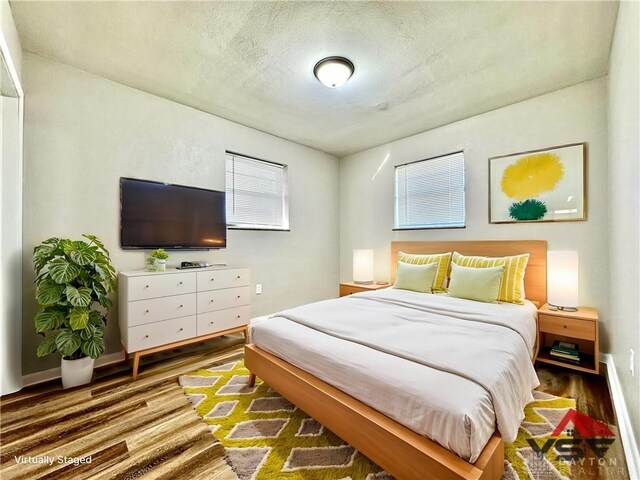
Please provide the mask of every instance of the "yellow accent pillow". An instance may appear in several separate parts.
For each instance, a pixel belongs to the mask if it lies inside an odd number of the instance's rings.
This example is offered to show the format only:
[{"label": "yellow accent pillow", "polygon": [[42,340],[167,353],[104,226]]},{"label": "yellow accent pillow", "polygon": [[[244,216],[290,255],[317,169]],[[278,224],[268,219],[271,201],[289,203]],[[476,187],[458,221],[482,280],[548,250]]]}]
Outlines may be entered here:
[{"label": "yellow accent pillow", "polygon": [[496,302],[499,295],[501,282],[505,267],[503,266],[484,268],[465,267],[452,263],[451,268],[451,277],[448,289],[448,295],[454,297],[489,303]]},{"label": "yellow accent pillow", "polygon": [[449,264],[452,253],[450,252],[439,254],[410,254],[402,252],[398,252],[398,261],[410,264],[419,265],[424,265],[434,263],[438,265],[432,288],[432,292],[442,292],[446,291],[445,283],[447,276]]},{"label": "yellow accent pillow", "polygon": [[392,288],[399,289],[409,290],[421,293],[431,293],[433,282],[437,269],[437,264],[433,263],[432,264],[420,265],[410,264],[402,262],[398,262],[395,282]]},{"label": "yellow accent pillow", "polygon": [[529,259],[529,254],[524,254],[515,256],[499,257],[464,256],[454,251],[452,258],[452,262],[459,266],[470,267],[484,268],[501,266],[505,267],[500,287],[500,292],[497,301],[520,304],[524,303],[525,296],[524,283],[525,270]]}]

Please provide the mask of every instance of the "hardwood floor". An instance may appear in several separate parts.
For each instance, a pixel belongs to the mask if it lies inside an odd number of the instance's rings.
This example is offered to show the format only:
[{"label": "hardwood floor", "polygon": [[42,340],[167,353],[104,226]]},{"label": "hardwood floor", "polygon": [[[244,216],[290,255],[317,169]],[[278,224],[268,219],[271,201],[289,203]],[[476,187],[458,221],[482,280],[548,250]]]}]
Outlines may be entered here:
[{"label": "hardwood floor", "polygon": [[585,456],[581,462],[575,462],[571,469],[572,473],[571,478],[575,480],[629,480],[628,470],[617,428],[618,423],[614,411],[606,379],[606,364],[600,363],[600,369],[601,375],[584,374],[560,367],[544,364],[540,364],[536,369],[541,384],[539,390],[557,396],[575,398],[577,411],[614,427],[613,430],[617,437],[611,445],[605,459],[605,464],[601,465],[591,449],[587,447],[583,449]]},{"label": "hardwood floor", "polygon": [[[91,385],[62,391],[58,381],[25,389],[0,400],[0,475],[1,479],[132,479],[136,478],[176,480],[181,478],[227,480],[236,479],[224,460],[224,449],[197,415],[177,384],[178,375],[242,354],[244,338],[237,334],[196,345],[171,359],[170,352],[149,357],[143,364],[137,381],[131,381],[131,370],[124,364],[108,367],[97,372],[97,377]],[[48,456],[53,458],[54,464],[17,464],[15,456],[39,457]],[[57,463],[58,456],[83,457],[91,455],[91,463],[78,465]]]},{"label": "hardwood floor", "polygon": [[[31,387],[0,399],[0,476],[3,480],[16,479],[132,479],[137,478],[175,480],[186,478],[193,480],[199,479],[230,480],[236,478],[223,459],[224,452],[207,427],[198,417],[176,382],[178,375],[242,354],[243,337],[239,335],[231,335],[190,347],[151,356],[144,360],[138,380],[132,382],[129,367],[123,363],[99,369],[92,385],[62,391],[58,381]],[[543,391],[555,395],[576,398],[578,411],[609,424],[617,425],[604,377],[577,374],[561,368],[546,366],[537,369]],[[628,478],[620,441],[613,444],[611,454],[617,460],[618,470],[575,468],[572,479],[622,480]],[[50,456],[55,460],[53,465],[17,464],[15,457],[22,456]],[[57,456],[78,457],[92,455],[91,464],[57,464]]]}]

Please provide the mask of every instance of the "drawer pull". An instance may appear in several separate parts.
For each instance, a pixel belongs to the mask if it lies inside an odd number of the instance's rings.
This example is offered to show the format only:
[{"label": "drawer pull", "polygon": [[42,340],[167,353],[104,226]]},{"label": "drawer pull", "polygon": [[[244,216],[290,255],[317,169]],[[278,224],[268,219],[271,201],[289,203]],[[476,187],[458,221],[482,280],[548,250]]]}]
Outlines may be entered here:
[{"label": "drawer pull", "polygon": [[241,317],[241,315],[237,315],[237,318],[240,319]]},{"label": "drawer pull", "polygon": [[149,337],[148,333],[147,336],[146,334],[144,338],[149,338]]},{"label": "drawer pull", "polygon": [[211,320],[210,325],[213,325],[214,323],[214,321],[212,321]]},{"label": "drawer pull", "polygon": [[239,295],[238,294],[237,299],[240,299],[242,297]]},{"label": "drawer pull", "polygon": [[239,275],[238,274],[237,279],[240,279],[242,277]]},{"label": "drawer pull", "polygon": [[211,298],[210,303],[213,303],[215,301],[212,299]]},{"label": "drawer pull", "polygon": [[181,328],[180,327],[179,332],[181,332],[185,329]]},{"label": "drawer pull", "polygon": [[181,281],[180,280],[179,285],[183,285],[183,282]]},{"label": "drawer pull", "polygon": [[212,278],[209,280],[213,282],[214,280],[214,278]]},{"label": "drawer pull", "polygon": [[144,289],[145,288],[149,288],[149,285],[145,285]]},{"label": "drawer pull", "polygon": [[179,308],[183,308],[183,305],[179,305]]},{"label": "drawer pull", "polygon": [[150,313],[150,311],[151,310],[147,309],[146,308],[145,313]]}]

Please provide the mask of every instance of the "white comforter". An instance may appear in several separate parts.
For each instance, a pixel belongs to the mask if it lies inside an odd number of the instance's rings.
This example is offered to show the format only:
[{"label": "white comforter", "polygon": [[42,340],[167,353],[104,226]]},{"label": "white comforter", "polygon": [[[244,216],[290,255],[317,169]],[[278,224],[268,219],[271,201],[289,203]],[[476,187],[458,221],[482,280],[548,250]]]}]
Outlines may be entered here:
[{"label": "white comforter", "polygon": [[496,417],[497,427],[506,442],[515,440],[519,426],[524,416],[524,405],[533,400],[531,391],[539,384],[529,356],[535,340],[535,331],[531,328],[532,308],[501,304],[488,304],[452,298],[445,295],[428,295],[393,289],[386,289],[306,305],[278,313],[273,317],[281,317],[331,336],[352,342],[444,372],[465,378],[479,385],[490,394]]}]

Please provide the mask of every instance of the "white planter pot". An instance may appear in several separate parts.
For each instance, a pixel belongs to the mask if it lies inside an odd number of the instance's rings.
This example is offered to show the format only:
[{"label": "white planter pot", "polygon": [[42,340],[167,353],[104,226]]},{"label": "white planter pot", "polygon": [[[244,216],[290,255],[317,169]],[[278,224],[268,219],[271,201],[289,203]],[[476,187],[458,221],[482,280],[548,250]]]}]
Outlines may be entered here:
[{"label": "white planter pot", "polygon": [[63,387],[65,389],[90,383],[92,378],[94,366],[94,359],[87,357],[77,359],[75,360],[65,360],[64,357],[61,361],[61,372]]},{"label": "white planter pot", "polygon": [[166,269],[166,260],[164,260],[156,259],[156,271],[161,272],[165,271]]}]

